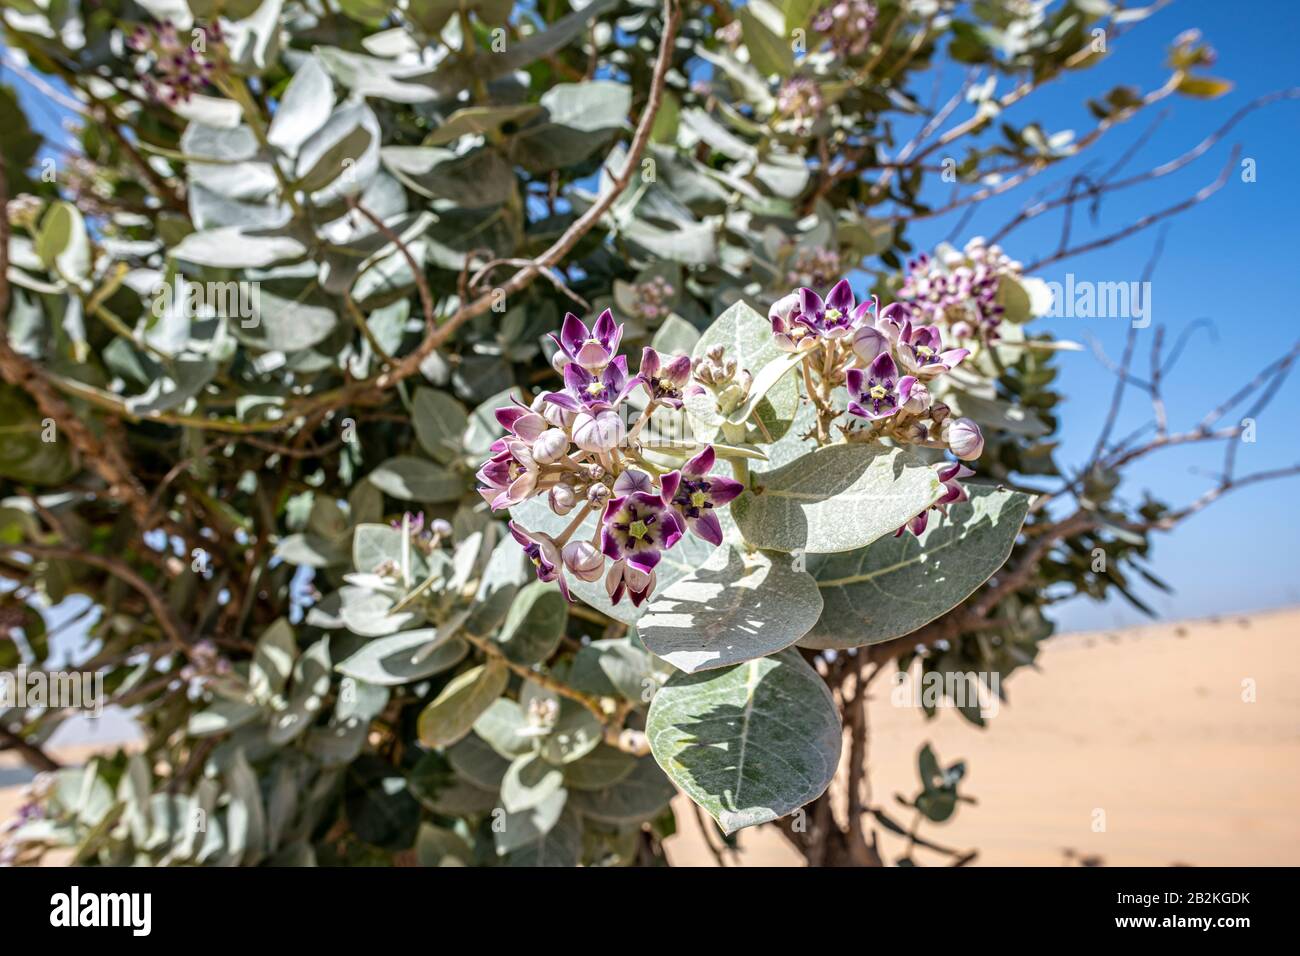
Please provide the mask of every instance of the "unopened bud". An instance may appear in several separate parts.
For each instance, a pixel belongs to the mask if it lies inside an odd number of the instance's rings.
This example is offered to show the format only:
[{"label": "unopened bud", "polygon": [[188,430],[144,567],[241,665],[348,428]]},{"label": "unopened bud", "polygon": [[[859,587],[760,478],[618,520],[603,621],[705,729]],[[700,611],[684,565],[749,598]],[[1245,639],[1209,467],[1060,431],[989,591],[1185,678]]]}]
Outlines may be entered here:
[{"label": "unopened bud", "polygon": [[553,487],[548,494],[548,501],[552,511],[558,515],[566,515],[578,504],[578,499],[573,487],[563,482]]},{"label": "unopened bud", "polygon": [[564,456],[569,450],[569,438],[565,431],[559,428],[551,428],[541,433],[532,445],[532,453],[534,460],[540,464],[552,464]]}]

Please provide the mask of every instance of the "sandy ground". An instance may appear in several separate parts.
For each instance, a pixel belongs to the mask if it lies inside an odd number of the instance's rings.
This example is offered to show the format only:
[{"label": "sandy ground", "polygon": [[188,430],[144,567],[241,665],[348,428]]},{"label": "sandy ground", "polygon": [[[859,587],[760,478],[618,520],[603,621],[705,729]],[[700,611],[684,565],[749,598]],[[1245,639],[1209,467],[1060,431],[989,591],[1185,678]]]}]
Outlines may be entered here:
[{"label": "sandy ground", "polygon": [[[1272,613],[1156,626],[1118,632],[1062,635],[1044,644],[1037,671],[1020,670],[1004,686],[1010,701],[981,731],[950,710],[928,722],[914,709],[893,706],[883,677],[871,688],[869,761],[874,800],[906,823],[906,812],[894,804],[894,793],[912,796],[918,788],[916,753],[929,740],[944,766],[963,758],[969,767],[962,791],[978,799],[977,805],[962,804],[948,823],[923,827],[921,834],[949,847],[980,850],[977,865],[1058,865],[1083,858],[1107,865],[1300,865],[1300,638],[1300,609]],[[771,827],[741,832],[741,865],[799,865],[801,861]],[[668,843],[670,858],[678,865],[717,865],[703,845],[688,803],[678,805],[679,834]],[[881,846],[888,860],[900,857],[905,842],[887,833]],[[940,863],[943,857],[918,849],[918,863]],[[1244,681],[1253,681],[1254,703],[1243,700]]]},{"label": "sandy ground", "polygon": [[[894,706],[884,677],[872,687],[869,760],[874,801],[907,820],[893,794],[917,790],[916,752],[928,740],[945,765],[964,758],[969,766],[963,791],[979,803],[961,805],[952,821],[923,827],[921,835],[957,849],[978,849],[977,865],[1059,865],[1084,859],[1107,865],[1300,865],[1300,643],[1300,608],[1272,613],[1154,626],[1120,632],[1064,635],[1046,642],[1035,671],[1021,669],[1004,687],[1010,700],[981,731],[950,710],[927,722],[918,710]],[[801,861],[772,827],[741,832],[739,854],[726,858],[733,865],[798,865]],[[688,801],[676,803],[679,832],[666,845],[674,864],[714,866]],[[0,754],[0,807],[0,820],[12,812],[23,777],[11,754]],[[903,854],[904,841],[886,833],[881,848],[889,861]],[[941,863],[940,855],[918,849],[918,863]],[[63,752],[64,759],[84,756],[88,747]]]}]

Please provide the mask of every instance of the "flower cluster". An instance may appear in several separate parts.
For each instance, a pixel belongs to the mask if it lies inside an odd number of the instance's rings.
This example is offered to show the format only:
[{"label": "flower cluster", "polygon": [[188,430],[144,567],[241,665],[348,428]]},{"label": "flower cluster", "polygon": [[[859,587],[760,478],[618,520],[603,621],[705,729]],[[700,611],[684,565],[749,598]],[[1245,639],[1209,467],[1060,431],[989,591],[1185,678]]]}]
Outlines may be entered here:
[{"label": "flower cluster", "polygon": [[[978,424],[967,418],[954,418],[948,406],[932,397],[930,386],[935,379],[961,364],[970,353],[967,349],[946,347],[940,326],[922,323],[912,305],[899,301],[879,310],[875,301],[858,303],[847,280],[842,279],[832,287],[825,299],[809,288],[801,288],[775,302],[768,313],[775,342],[785,351],[805,354],[804,371],[809,397],[826,405],[833,388],[843,385],[847,391],[849,423],[841,429],[848,441],[874,441],[885,437],[895,442],[948,450],[962,461],[976,460],[983,452],[984,440]],[[938,506],[965,499],[957,480],[972,473],[962,466],[951,466],[940,476],[947,490]],[[923,513],[907,525],[918,535],[927,521]],[[821,379],[822,387],[812,388],[813,377]],[[820,414],[833,416],[833,410],[822,409]]]},{"label": "flower cluster", "polygon": [[959,252],[952,250],[933,258],[924,254],[908,263],[909,271],[898,294],[898,299],[911,305],[925,322],[946,325],[956,339],[963,340],[979,332],[992,332],[1001,321],[1004,309],[996,300],[1001,276],[1017,278],[1021,275],[1022,264],[1006,256],[999,245],[987,245],[981,237],[975,237]]},{"label": "flower cluster", "polygon": [[783,82],[776,95],[776,108],[781,115],[795,121],[802,129],[817,119],[824,112],[826,104],[819,84],[813,79],[806,77],[792,77]]},{"label": "flower cluster", "polygon": [[789,287],[807,286],[812,287],[822,287],[831,283],[843,272],[841,257],[836,248],[824,246],[804,246],[796,250],[787,266],[786,282]]},{"label": "flower cluster", "polygon": [[638,284],[633,287],[634,304],[633,310],[637,317],[651,324],[659,323],[670,314],[676,291],[675,287],[663,276],[656,276]]},{"label": "flower cluster", "polygon": [[834,0],[817,11],[812,21],[813,30],[828,37],[831,48],[842,57],[862,55],[868,49],[877,16],[876,5],[868,0]]},{"label": "flower cluster", "polygon": [[146,67],[150,72],[142,76],[142,84],[150,97],[172,107],[189,100],[191,96],[202,91],[212,82],[214,75],[225,63],[225,37],[218,22],[214,21],[207,26],[195,26],[189,45],[183,41],[175,25],[169,20],[165,20],[155,29],[140,24],[128,37],[127,44],[130,49],[146,58]]},{"label": "flower cluster", "polygon": [[[655,587],[655,569],[662,557],[688,532],[720,545],[723,533],[717,512],[744,489],[736,480],[712,474],[717,457],[709,445],[675,471],[662,468],[643,457],[636,437],[658,408],[678,409],[691,382],[692,366],[688,355],[665,356],[645,347],[637,374],[630,377],[625,356],[617,353],[624,329],[606,309],[591,327],[572,314],[567,314],[558,335],[551,336],[557,348],[552,364],[563,376],[564,388],[540,394],[531,405],[516,404],[497,409],[496,418],[508,434],[493,444],[491,458],[478,470],[479,492],[494,510],[509,508],[543,493],[554,514],[573,517],[563,532],[554,536],[510,522],[510,531],[531,562],[540,581],[554,581],[569,598],[568,574],[588,583],[604,577],[606,590],[614,604],[626,595],[639,606]],[[638,390],[646,396],[645,408],[629,430],[623,418],[624,403]],[[594,532],[587,538],[576,534],[590,514],[597,514]]]}]

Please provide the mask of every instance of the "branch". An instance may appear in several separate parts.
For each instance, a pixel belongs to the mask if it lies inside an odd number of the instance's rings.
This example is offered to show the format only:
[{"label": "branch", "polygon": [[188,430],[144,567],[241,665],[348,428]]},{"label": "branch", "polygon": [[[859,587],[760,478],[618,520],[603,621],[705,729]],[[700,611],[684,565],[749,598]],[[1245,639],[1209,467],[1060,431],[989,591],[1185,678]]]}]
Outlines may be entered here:
[{"label": "branch", "polygon": [[177,650],[189,656],[191,651],[177,619],[163,599],[148,582],[124,561],[70,548],[23,543],[15,545],[0,544],[0,554],[26,554],[34,558],[77,561],[100,569],[118,578],[138,592],[145,600],[163,632]]}]

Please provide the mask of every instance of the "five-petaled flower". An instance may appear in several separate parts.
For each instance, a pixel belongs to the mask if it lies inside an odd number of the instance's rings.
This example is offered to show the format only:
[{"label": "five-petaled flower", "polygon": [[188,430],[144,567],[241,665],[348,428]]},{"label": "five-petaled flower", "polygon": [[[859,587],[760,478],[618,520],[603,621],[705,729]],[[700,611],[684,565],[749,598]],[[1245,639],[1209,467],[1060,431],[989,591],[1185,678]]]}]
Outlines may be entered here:
[{"label": "five-petaled flower", "polygon": [[744,485],[735,479],[710,474],[716,461],[716,453],[711,445],[684,464],[680,472],[672,472],[660,479],[664,497],[668,499],[692,533],[713,545],[721,545],[723,538],[721,523],[716,509],[734,500],[744,489]]},{"label": "five-petaled flower", "polygon": [[691,377],[691,360],[687,354],[679,354],[666,362],[657,350],[647,346],[643,351],[641,366],[631,384],[644,386],[652,402],[676,409],[681,409],[683,391]]},{"label": "five-petaled flower", "polygon": [[869,301],[858,305],[848,281],[843,278],[832,287],[825,301],[813,289],[801,288],[777,301],[768,312],[776,344],[785,351],[802,351],[813,348],[823,339],[835,339],[851,335],[867,316],[874,304]]},{"label": "five-petaled flower", "polygon": [[582,320],[572,313],[566,313],[558,336],[551,332],[550,337],[560,349],[556,356],[564,356],[561,360],[567,369],[569,363],[574,363],[589,371],[599,371],[612,361],[617,351],[623,332],[623,326],[615,321],[611,310],[605,309],[590,329]]},{"label": "five-petaled flower", "polygon": [[661,552],[672,548],[682,536],[684,529],[676,512],[666,504],[662,495],[649,492],[638,491],[610,499],[605,510],[601,532],[601,549],[605,555],[617,561],[624,560],[630,568],[647,573],[653,570],[661,559]]},{"label": "five-petaled flower", "polygon": [[867,370],[852,368],[846,374],[846,384],[850,399],[848,410],[851,414],[873,421],[884,419],[893,415],[909,400],[911,391],[917,380],[913,375],[899,377],[897,367],[892,357],[887,351],[877,356]]}]

